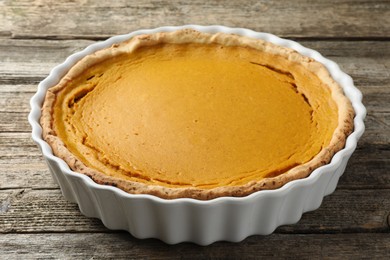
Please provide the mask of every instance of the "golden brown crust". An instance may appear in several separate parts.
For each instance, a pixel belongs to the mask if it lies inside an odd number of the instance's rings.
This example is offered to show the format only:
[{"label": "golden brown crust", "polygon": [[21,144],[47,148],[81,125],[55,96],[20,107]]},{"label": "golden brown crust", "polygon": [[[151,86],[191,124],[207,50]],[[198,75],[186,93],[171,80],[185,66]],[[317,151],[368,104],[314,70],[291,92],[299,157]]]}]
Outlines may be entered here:
[{"label": "golden brown crust", "polygon": [[[345,97],[341,88],[332,78],[329,73],[323,65],[308,57],[303,56],[291,49],[279,46],[260,40],[234,35],[219,33],[211,35],[188,29],[178,31],[136,36],[129,40],[119,44],[115,44],[109,48],[101,50],[85,57],[69,70],[67,74],[63,77],[58,85],[48,89],[42,109],[41,123],[43,130],[43,137],[51,146],[55,155],[61,158],[69,165],[72,170],[82,173],[90,177],[97,183],[115,186],[127,192],[135,194],[149,194],[168,199],[179,198],[192,198],[206,200],[226,196],[246,196],[256,191],[268,189],[276,189],[293,180],[307,177],[312,171],[322,165],[329,163],[334,154],[343,148],[347,137],[352,132],[354,112],[349,100]],[[52,114],[57,92],[66,87],[68,82],[82,73],[91,66],[116,55],[135,51],[139,47],[163,43],[190,43],[188,42],[203,43],[216,43],[228,46],[245,46],[282,56],[291,61],[301,64],[314,74],[326,85],[330,88],[334,100],[337,105],[339,114],[338,125],[328,146],[323,148],[321,152],[308,162],[275,177],[262,179],[261,181],[253,181],[241,186],[220,187],[211,189],[187,188],[172,188],[123,180],[111,177],[86,166],[67,149],[63,142],[56,134],[52,127],[53,118]]]}]

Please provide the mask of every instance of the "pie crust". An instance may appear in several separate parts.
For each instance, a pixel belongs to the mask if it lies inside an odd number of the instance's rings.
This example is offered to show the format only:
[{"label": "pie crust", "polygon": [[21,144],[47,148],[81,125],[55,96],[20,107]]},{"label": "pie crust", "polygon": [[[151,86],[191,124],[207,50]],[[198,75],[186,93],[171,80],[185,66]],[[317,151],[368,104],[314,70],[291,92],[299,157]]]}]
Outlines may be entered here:
[{"label": "pie crust", "polygon": [[[90,176],[96,183],[115,186],[127,192],[135,194],[148,194],[168,199],[179,198],[191,198],[206,200],[226,196],[245,196],[260,190],[279,188],[290,181],[307,177],[313,170],[329,162],[335,153],[343,148],[347,137],[352,132],[354,112],[349,101],[344,95],[342,89],[332,78],[324,66],[312,59],[304,56],[291,49],[275,45],[266,41],[228,34],[221,33],[213,34],[208,34],[189,29],[175,31],[136,36],[129,40],[87,56],[78,62],[61,80],[56,86],[48,89],[42,109],[41,123],[43,131],[43,137],[52,148],[55,155],[61,158],[75,171]],[[278,57],[282,57],[286,62],[298,64],[310,73],[316,76],[330,92],[330,96],[337,107],[337,125],[327,145],[323,147],[313,158],[308,161],[278,173],[237,185],[225,185],[209,188],[202,188],[198,186],[173,187],[168,185],[161,185],[130,180],[110,175],[89,166],[71,151],[57,132],[54,120],[58,97],[58,93],[67,88],[74,81],[94,66],[124,54],[134,53],[145,47],[159,46],[163,44],[187,44],[216,45],[226,47],[233,47],[237,46],[251,49]],[[272,68],[272,64],[265,64]]]}]

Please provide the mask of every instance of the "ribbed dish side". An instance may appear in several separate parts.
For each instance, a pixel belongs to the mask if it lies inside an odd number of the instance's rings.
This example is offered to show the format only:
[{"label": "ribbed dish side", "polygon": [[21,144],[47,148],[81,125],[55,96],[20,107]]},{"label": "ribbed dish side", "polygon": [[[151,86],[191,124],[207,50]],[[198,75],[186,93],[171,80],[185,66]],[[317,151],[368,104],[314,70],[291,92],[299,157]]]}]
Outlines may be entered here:
[{"label": "ribbed dish side", "polygon": [[296,223],[305,212],[319,207],[326,192],[329,187],[332,191],[336,185],[340,174],[346,165],[342,163],[333,175],[331,171],[323,172],[316,181],[308,185],[301,183],[291,186],[287,192],[279,193],[269,193],[264,196],[253,198],[246,202],[224,201],[207,205],[184,202],[173,204],[163,204],[148,198],[128,198],[118,194],[110,189],[91,188],[84,180],[75,176],[63,174],[56,163],[49,160],[50,168],[58,182],[66,199],[77,203],[82,213],[87,216],[101,219],[104,225],[111,229],[126,230],[138,238],[158,238],[169,244],[173,244],[188,241],[203,245],[207,245],[216,241],[224,240],[238,242],[251,235],[267,235],[272,233],[278,226]]}]

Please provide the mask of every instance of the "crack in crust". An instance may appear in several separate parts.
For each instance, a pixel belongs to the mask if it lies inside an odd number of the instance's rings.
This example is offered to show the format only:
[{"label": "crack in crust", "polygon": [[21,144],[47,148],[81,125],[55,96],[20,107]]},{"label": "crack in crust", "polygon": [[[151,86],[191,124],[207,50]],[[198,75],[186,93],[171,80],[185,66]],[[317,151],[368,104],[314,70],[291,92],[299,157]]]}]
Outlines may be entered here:
[{"label": "crack in crust", "polygon": [[[245,196],[260,190],[271,189],[276,189],[293,180],[307,177],[315,169],[330,162],[333,155],[344,147],[348,135],[352,132],[354,112],[349,100],[345,97],[341,88],[331,77],[325,67],[321,64],[308,57],[303,56],[291,49],[275,45],[261,40],[223,33],[208,34],[189,29],[184,29],[173,32],[159,33],[148,35],[140,35],[119,44],[114,44],[109,48],[100,50],[93,54],[85,57],[69,70],[57,85],[48,90],[42,108],[41,124],[43,129],[43,137],[51,146],[55,155],[61,158],[75,171],[87,175],[99,184],[112,185],[132,194],[148,194],[167,199],[182,198],[190,198],[205,200],[226,196]],[[300,63],[313,73],[330,88],[332,97],[337,105],[338,109],[338,125],[328,146],[307,163],[293,167],[285,172],[265,178],[260,181],[253,181],[241,186],[218,187],[210,189],[188,188],[171,188],[128,181],[108,176],[96,170],[89,168],[69,151],[53,129],[53,108],[56,98],[56,93],[67,86],[68,82],[96,63],[117,55],[135,51],[138,47],[154,45],[160,43],[189,43],[189,42],[209,44],[215,43],[227,46],[245,46],[276,55],[281,55],[290,61]],[[288,76],[293,77],[292,73],[281,71],[277,71]],[[261,64],[256,65],[265,66],[273,71],[275,68]]]}]

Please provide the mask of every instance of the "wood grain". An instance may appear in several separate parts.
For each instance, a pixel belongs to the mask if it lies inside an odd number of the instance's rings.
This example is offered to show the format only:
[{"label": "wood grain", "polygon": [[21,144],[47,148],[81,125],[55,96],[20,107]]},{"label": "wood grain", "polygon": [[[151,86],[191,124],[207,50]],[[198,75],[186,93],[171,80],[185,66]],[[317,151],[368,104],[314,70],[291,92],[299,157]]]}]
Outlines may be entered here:
[{"label": "wood grain", "polygon": [[[58,189],[53,190],[41,189],[37,190],[31,189],[20,189],[16,190],[4,190],[0,191],[0,199],[3,203],[0,210],[0,233],[61,232],[113,232],[105,228],[99,220],[84,217],[79,211],[76,204],[65,201]],[[298,224],[279,227],[275,233],[335,233],[368,232],[381,232],[390,233],[390,227],[387,222],[387,218],[390,213],[390,201],[388,198],[389,190],[385,189],[377,190],[339,190],[330,196],[325,197],[324,201],[320,209],[309,213],[306,213]],[[377,207],[378,203],[382,207]]]},{"label": "wood grain", "polygon": [[[0,133],[0,169],[0,189],[25,188],[33,188],[37,189],[58,187],[51,181],[51,176],[40,152],[37,147],[32,141],[30,137],[30,133]],[[347,168],[338,185],[339,189],[366,189],[381,188],[390,189],[390,175],[385,173],[390,161],[390,150],[389,143],[376,145],[370,143],[369,136],[365,135],[362,140],[362,144],[358,148],[350,160]]]},{"label": "wood grain", "polygon": [[230,1],[204,1],[200,0],[190,1],[177,0],[173,1],[164,0],[120,1],[110,2],[101,0],[97,1],[52,1],[48,3],[41,1],[15,1],[7,0],[2,2],[0,22],[3,26],[0,30],[0,35],[17,38],[105,38],[111,35],[124,33],[143,28],[152,28],[167,25],[200,24],[221,24],[233,27],[243,27],[260,31],[264,31],[287,37],[304,37],[327,38],[332,37],[345,38],[374,37],[379,38],[388,37],[388,25],[390,21],[390,7],[387,1],[350,1],[346,0],[316,1],[308,2],[304,0],[290,1],[246,1],[242,0]]},{"label": "wood grain", "polygon": [[[0,39],[0,84],[10,85],[15,84],[36,84],[45,77],[54,66],[60,64],[70,55],[81,50],[94,41],[76,40],[56,41],[34,40],[26,40]],[[390,74],[389,70],[390,66],[390,42],[386,41],[330,41],[313,42],[309,41],[298,41],[303,45],[314,49],[338,63],[346,73],[350,74],[358,87],[374,86],[380,87],[387,83]],[[14,53],[10,56],[8,53]]]},{"label": "wood grain", "polygon": [[218,242],[206,247],[202,247],[189,243],[184,243],[173,246],[167,245],[157,239],[138,240],[125,233],[104,234],[98,233],[87,233],[67,234],[47,233],[45,234],[7,234],[0,237],[0,241],[2,256],[7,259],[12,258],[28,258],[85,259],[187,259],[257,259],[262,258],[315,259],[359,259],[367,257],[367,259],[388,259],[390,255],[390,235],[377,233],[369,235],[364,234],[276,234],[262,237],[256,236],[250,237],[239,243]]},{"label": "wood grain", "polygon": [[[390,259],[390,123],[390,1],[344,0],[316,1],[262,1],[248,0],[224,1],[142,0],[138,1],[68,0],[63,1],[21,0],[2,0],[0,4],[0,253],[0,259],[51,258],[57,259],[82,258],[109,258],[118,259],[129,258],[162,259],[188,258],[207,259],[211,258],[254,259],[265,257],[311,259],[315,258],[358,259]],[[124,232],[107,230],[99,220],[83,217],[76,204],[65,201],[57,184],[53,181],[40,152],[31,139],[27,117],[29,110],[29,100],[36,90],[38,83],[47,76],[50,70],[71,54],[81,50],[90,44],[113,35],[127,33],[138,29],[191,23],[200,24],[221,24],[234,27],[241,27],[273,33],[279,36],[293,39],[337,62],[344,71],[352,76],[357,87],[362,91],[368,112],[365,122],[366,130],[341,179],[335,193],[324,198],[323,204],[318,210],[304,214],[298,224],[279,227],[274,234],[267,236],[252,236],[239,243],[217,242],[205,248],[188,243],[171,246],[155,239],[139,240]]]}]

